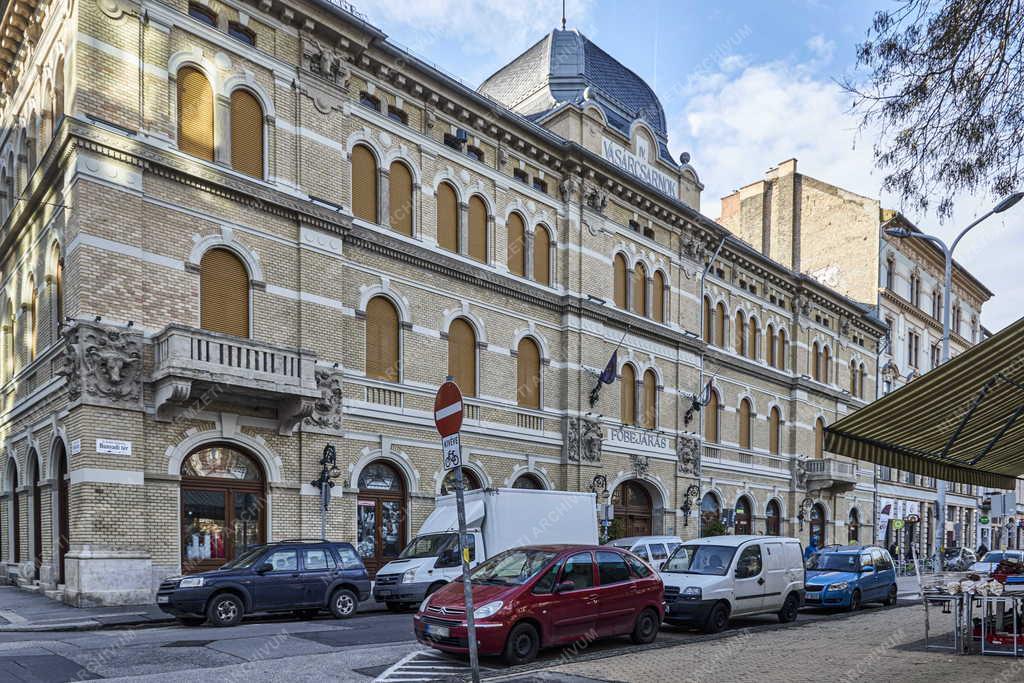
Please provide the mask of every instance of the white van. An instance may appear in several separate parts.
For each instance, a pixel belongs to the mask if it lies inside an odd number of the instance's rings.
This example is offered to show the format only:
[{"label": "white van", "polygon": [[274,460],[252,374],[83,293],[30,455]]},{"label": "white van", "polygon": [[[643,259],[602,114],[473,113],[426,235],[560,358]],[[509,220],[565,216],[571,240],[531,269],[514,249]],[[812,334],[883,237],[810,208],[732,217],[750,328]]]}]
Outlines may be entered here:
[{"label": "white van", "polygon": [[684,542],[660,568],[659,573],[665,586],[666,622],[698,626],[708,633],[717,633],[726,627],[731,617],[775,613],[781,622],[794,621],[804,600],[804,570],[802,547],[798,539],[773,536],[740,535],[707,537]]},{"label": "white van", "polygon": [[666,560],[678,546],[682,544],[682,540],[677,536],[636,536],[611,540],[608,545],[628,550],[642,559],[656,569]]}]

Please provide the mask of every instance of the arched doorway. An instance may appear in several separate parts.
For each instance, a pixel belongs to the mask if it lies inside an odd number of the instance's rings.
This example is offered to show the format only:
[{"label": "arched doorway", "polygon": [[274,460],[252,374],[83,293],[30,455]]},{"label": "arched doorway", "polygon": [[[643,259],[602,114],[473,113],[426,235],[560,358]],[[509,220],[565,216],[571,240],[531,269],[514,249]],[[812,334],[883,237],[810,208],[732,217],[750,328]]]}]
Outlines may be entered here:
[{"label": "arched doorway", "polygon": [[766,505],[766,535],[781,536],[781,514],[779,502],[773,499]]},{"label": "arched doorway", "polygon": [[722,533],[721,527],[721,506],[717,498],[714,494],[709,492],[702,497],[700,508],[700,536],[716,535]]},{"label": "arched doorway", "polygon": [[181,499],[182,573],[203,571],[217,567],[233,559],[250,547],[264,542],[266,521],[265,476],[256,459],[229,446],[214,445],[204,447],[192,453],[184,460],[181,470]]},{"label": "arched doorway", "polygon": [[827,543],[826,530],[826,515],[823,506],[819,503],[812,506],[810,514],[810,530],[809,541],[819,548],[822,548]]},{"label": "arched doorway", "polygon": [[525,473],[516,478],[513,484],[513,488],[522,489],[544,490],[545,486],[538,476],[530,473]]},{"label": "arched doorway", "polygon": [[734,515],[734,533],[737,535],[748,535],[752,533],[752,529],[751,500],[746,496],[741,496],[737,502]]},{"label": "arched doorway", "polygon": [[858,509],[854,508],[850,510],[848,525],[848,540],[850,544],[859,544],[860,524]]},{"label": "arched doorway", "polygon": [[58,555],[57,560],[58,584],[65,584],[65,558],[69,548],[70,533],[69,516],[69,483],[67,459],[63,441],[58,441],[54,447],[52,457],[57,458],[58,519]]},{"label": "arched doorway", "polygon": [[[478,477],[473,471],[465,467],[462,469],[464,491],[470,491],[483,488]],[[440,495],[454,494],[456,491],[455,470],[453,469],[448,471],[443,480],[440,491]]]},{"label": "arched doorway", "polygon": [[29,454],[28,459],[30,490],[30,510],[31,518],[30,523],[32,532],[30,540],[30,560],[32,562],[31,579],[38,579],[42,560],[42,509],[39,466],[37,452],[33,449]]},{"label": "arched doorway", "polygon": [[651,535],[652,529],[653,506],[650,495],[644,486],[638,480],[628,480],[619,485],[613,493],[611,500],[614,510],[615,521],[621,520],[621,524],[617,524],[622,537]]},{"label": "arched doorway", "polygon": [[404,480],[396,468],[385,461],[375,461],[366,466],[360,474],[358,482],[357,519],[357,549],[371,577],[375,576],[377,570],[398,556],[405,545],[406,491]]}]

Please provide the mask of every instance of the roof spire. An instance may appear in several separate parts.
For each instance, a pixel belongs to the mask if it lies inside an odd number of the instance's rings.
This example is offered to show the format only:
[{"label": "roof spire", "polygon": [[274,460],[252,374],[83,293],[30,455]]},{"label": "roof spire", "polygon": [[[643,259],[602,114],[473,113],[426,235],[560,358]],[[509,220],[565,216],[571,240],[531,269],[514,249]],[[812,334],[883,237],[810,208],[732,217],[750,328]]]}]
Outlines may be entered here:
[{"label": "roof spire", "polygon": [[562,0],[562,11],[561,28],[563,31],[566,30],[566,1]]}]

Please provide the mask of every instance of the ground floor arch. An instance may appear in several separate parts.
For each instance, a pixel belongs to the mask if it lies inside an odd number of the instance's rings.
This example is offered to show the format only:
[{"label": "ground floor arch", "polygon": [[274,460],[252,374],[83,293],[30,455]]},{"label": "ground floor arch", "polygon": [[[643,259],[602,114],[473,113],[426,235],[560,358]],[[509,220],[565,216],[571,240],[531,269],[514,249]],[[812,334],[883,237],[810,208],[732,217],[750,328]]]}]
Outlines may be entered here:
[{"label": "ground floor arch", "polygon": [[399,468],[389,460],[379,459],[367,464],[360,472],[357,484],[358,489],[357,506],[357,549],[371,577],[383,566],[397,557],[406,544],[406,521],[408,512],[408,485]]},{"label": "ground floor arch", "polygon": [[613,524],[614,534],[619,537],[652,535],[654,526],[654,507],[651,495],[647,488],[641,481],[634,479],[623,481],[612,493],[611,502],[614,507],[614,517]]}]

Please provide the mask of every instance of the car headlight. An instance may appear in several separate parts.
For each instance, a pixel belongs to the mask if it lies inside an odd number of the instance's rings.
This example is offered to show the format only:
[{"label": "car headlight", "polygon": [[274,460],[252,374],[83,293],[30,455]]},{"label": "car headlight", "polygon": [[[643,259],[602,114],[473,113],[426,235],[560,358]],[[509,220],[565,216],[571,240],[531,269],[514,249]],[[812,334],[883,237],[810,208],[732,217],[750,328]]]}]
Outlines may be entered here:
[{"label": "car headlight", "polygon": [[682,597],[687,599],[698,600],[702,599],[702,588],[695,586],[690,586],[683,589],[681,593]]},{"label": "car headlight", "polygon": [[849,587],[849,583],[844,581],[845,582],[834,583],[829,585],[828,589],[831,591],[840,591],[845,590]]},{"label": "car headlight", "polygon": [[503,601],[497,600],[486,604],[476,609],[473,613],[474,619],[483,619],[492,616],[500,610],[503,606]]},{"label": "car headlight", "polygon": [[188,577],[182,579],[179,585],[180,588],[187,588],[202,587],[205,582],[204,577]]},{"label": "car headlight", "polygon": [[416,575],[416,569],[410,569],[403,573],[401,581],[403,583],[411,583],[415,581]]}]

